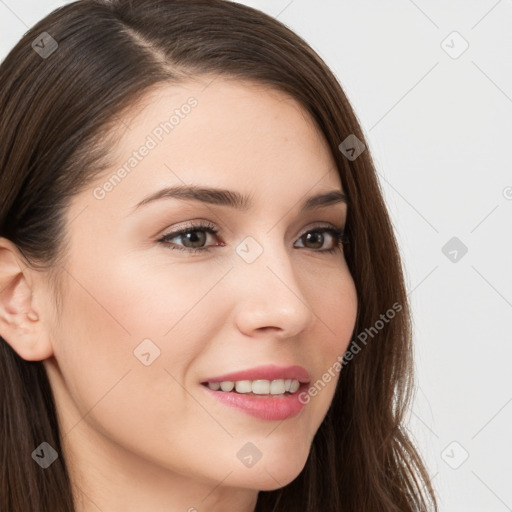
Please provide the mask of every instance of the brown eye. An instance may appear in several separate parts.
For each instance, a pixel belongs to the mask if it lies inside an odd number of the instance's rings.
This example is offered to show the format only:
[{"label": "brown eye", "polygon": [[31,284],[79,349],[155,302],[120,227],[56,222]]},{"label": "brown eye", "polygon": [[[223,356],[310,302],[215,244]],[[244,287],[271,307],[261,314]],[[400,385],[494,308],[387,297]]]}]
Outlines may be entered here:
[{"label": "brown eye", "polygon": [[[197,224],[199,225],[192,225],[174,232],[166,234],[157,241],[172,249],[191,252],[205,252],[211,249],[209,246],[205,246],[209,234],[213,235],[217,235],[219,231],[212,225]],[[174,239],[181,240],[182,245],[170,241]]]},{"label": "brown eye", "polygon": [[[300,238],[300,240],[305,240],[304,244],[308,244],[308,248],[322,252],[332,253],[341,249],[339,245],[346,241],[346,236],[343,229],[335,227],[328,226],[313,229],[304,234]],[[325,241],[325,237],[324,233],[328,233],[332,239],[334,244],[331,248],[321,249]]]}]

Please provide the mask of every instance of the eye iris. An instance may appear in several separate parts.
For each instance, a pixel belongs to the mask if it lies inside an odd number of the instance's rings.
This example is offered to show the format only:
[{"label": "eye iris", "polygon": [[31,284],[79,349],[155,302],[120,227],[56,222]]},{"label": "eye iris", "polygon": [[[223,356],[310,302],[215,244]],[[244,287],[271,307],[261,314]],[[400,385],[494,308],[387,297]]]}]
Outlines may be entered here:
[{"label": "eye iris", "polygon": [[[200,247],[206,242],[206,238],[207,234],[203,231],[191,231],[187,233],[182,235],[182,237],[185,237],[183,241],[192,242],[192,244],[197,244],[199,240],[199,242],[199,244],[197,245],[188,246],[185,242],[184,245],[188,247],[195,248]],[[203,244],[200,243],[201,242],[203,242]]]},{"label": "eye iris", "polygon": [[317,244],[315,244],[315,248],[317,248],[322,247],[323,243],[323,234],[319,232],[312,232],[307,234],[306,235],[306,240],[308,243],[312,240],[314,244],[315,243],[315,239],[316,237],[316,242],[320,242]]}]

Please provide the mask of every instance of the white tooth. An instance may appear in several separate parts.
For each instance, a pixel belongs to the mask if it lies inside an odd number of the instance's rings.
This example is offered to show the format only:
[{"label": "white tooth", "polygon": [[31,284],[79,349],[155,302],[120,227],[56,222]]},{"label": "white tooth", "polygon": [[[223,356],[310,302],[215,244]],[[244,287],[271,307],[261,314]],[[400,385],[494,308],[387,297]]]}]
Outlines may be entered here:
[{"label": "white tooth", "polygon": [[223,391],[228,392],[233,390],[234,386],[234,382],[230,381],[224,381],[220,383],[220,387],[222,390]]},{"label": "white tooth", "polygon": [[236,392],[241,393],[250,393],[252,390],[252,385],[250,380],[243,380],[241,381],[236,381],[235,386]]},{"label": "white tooth", "polygon": [[299,380],[287,379],[277,379],[272,381],[259,379],[253,381],[247,380],[235,381],[237,382],[230,381],[216,382],[207,384],[210,389],[215,390],[219,390],[220,389],[225,392],[230,392],[236,389],[236,392],[245,394],[250,393],[261,395],[269,395],[267,394],[278,395],[286,393],[284,392],[295,393],[300,386]]},{"label": "white tooth", "polygon": [[290,393],[295,393],[298,389],[300,385],[299,381],[297,380],[292,380],[290,387]]},{"label": "white tooth", "polygon": [[277,380],[273,380],[270,385],[270,393],[273,394],[283,394],[285,391],[285,382],[282,378]]},{"label": "white tooth", "polygon": [[271,383],[267,380],[256,380],[252,381],[252,392],[255,394],[269,394],[270,384]]}]

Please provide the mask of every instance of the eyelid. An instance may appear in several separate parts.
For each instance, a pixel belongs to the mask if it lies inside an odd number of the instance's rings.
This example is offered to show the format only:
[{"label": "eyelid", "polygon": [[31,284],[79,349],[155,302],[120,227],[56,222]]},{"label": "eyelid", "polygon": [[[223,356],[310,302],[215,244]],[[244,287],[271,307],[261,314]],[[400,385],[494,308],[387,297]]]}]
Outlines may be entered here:
[{"label": "eyelid", "polygon": [[305,234],[317,228],[333,228],[338,229],[344,231],[345,228],[341,226],[338,226],[332,223],[319,221],[313,225],[310,225],[303,230],[298,236],[298,238],[299,238]]},{"label": "eyelid", "polygon": [[202,230],[207,228],[213,230],[217,235],[221,230],[215,226],[216,225],[208,221],[200,219],[196,221],[190,221],[189,223],[182,226],[174,229],[165,234],[165,233],[158,238],[167,237],[170,235],[177,236],[180,234],[195,230]]}]

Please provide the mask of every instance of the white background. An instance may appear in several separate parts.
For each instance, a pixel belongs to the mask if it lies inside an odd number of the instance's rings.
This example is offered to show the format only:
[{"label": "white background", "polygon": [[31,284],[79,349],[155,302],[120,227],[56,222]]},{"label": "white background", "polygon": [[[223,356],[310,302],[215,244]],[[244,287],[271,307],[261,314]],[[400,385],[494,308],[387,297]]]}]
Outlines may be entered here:
[{"label": "white background", "polygon": [[[417,391],[409,426],[432,475],[443,512],[503,512],[512,509],[512,338],[511,334],[512,304],[512,10],[512,0],[459,1],[391,0],[386,2],[354,0],[242,0],[244,4],[256,7],[279,19],[303,37],[318,52],[336,74],[355,109],[368,140],[404,258],[407,283],[414,317]],[[25,31],[50,11],[68,2],[0,0],[0,58],[4,57]],[[449,246],[444,255],[442,248],[454,236],[469,249],[466,254]],[[470,46],[459,56],[465,42]]]}]

